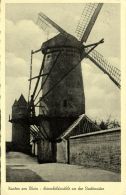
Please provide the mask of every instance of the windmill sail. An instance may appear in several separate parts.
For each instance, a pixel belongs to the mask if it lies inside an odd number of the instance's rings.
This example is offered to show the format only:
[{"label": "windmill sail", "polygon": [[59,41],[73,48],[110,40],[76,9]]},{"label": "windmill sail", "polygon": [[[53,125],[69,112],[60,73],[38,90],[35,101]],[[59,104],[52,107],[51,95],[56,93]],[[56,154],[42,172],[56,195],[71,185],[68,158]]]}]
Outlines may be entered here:
[{"label": "windmill sail", "polygon": [[48,31],[50,28],[50,26],[47,21],[40,16],[40,13],[38,16],[37,24],[41,27],[43,31]]},{"label": "windmill sail", "polygon": [[78,40],[82,42],[86,42],[91,31],[97,18],[100,11],[102,7],[103,3],[90,3],[86,4],[83,11],[79,22],[77,26],[76,31],[75,30]]},{"label": "windmill sail", "polygon": [[89,59],[97,66],[106,74],[107,74],[112,81],[120,88],[121,86],[121,73],[119,69],[111,65],[100,53],[95,50],[93,50],[88,56]]},{"label": "windmill sail", "polygon": [[65,35],[69,34],[58,25],[44,14],[45,13],[40,12],[38,15],[38,19],[37,24],[40,25],[41,28],[46,31],[50,28],[52,27],[61,33],[61,34]]}]

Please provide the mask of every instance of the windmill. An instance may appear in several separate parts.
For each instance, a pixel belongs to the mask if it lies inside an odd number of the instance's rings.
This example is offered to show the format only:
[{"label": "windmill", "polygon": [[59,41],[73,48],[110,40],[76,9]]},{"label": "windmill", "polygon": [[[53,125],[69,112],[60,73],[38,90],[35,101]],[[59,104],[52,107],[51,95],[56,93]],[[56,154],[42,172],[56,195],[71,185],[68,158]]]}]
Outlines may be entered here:
[{"label": "windmill", "polygon": [[[38,141],[38,147],[39,151],[38,158],[42,161],[55,161],[56,155],[56,141],[60,134],[70,126],[81,114],[85,113],[85,99],[83,87],[82,74],[81,67],[81,63],[84,58],[88,58],[99,68],[106,74],[107,74],[112,82],[120,89],[120,70],[113,66],[97,51],[94,49],[99,45],[105,41],[102,39],[95,43],[89,45],[85,45],[87,40],[103,5],[102,3],[90,3],[85,6],[83,11],[79,22],[76,29],[76,37],[75,37],[67,32],[44,14],[41,11],[38,16],[38,23],[43,30],[45,30],[52,27],[57,30],[59,34],[43,43],[41,48],[35,51],[31,51],[31,61],[30,72],[29,87],[28,110],[28,116],[27,121],[29,122],[31,130],[33,137],[37,137]],[[44,55],[43,59],[38,76],[32,77],[32,56],[41,51]],[[31,93],[31,87],[33,79],[36,79],[36,83],[32,94]],[[35,116],[35,108],[39,106],[39,116]],[[41,98],[37,99],[42,91]],[[38,88],[40,82],[40,90]]]}]

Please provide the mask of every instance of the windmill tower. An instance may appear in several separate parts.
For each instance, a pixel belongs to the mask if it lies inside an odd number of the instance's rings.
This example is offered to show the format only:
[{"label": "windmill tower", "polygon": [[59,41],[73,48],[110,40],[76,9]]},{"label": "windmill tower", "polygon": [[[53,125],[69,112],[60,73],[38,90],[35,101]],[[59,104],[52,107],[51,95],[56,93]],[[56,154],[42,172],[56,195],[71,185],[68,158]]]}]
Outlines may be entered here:
[{"label": "windmill tower", "polygon": [[[44,114],[44,117],[48,117],[48,128],[43,120],[40,126],[42,132],[43,130],[43,126],[45,127],[49,138],[53,141],[56,142],[56,138],[71,124],[83,113],[85,113],[85,100],[83,88],[83,84],[81,66],[77,66],[74,71],[71,72],[63,81],[58,84],[54,90],[42,100],[40,105],[44,107],[40,107],[40,114]],[[43,90],[42,92],[44,96],[52,86],[53,86],[59,81],[61,77],[74,67],[80,60],[81,44],[79,44],[77,39],[69,34],[69,39],[60,34],[42,44],[42,52],[44,55],[44,65],[43,74],[49,73],[52,67],[54,62],[57,58],[61,51],[61,57],[56,62],[55,66],[52,71],[49,79],[45,82],[46,78],[42,79]],[[53,157],[54,155],[55,149],[53,149]],[[55,147],[55,142],[53,146]]]},{"label": "windmill tower", "polygon": [[[44,103],[47,107],[48,109],[46,112],[43,107],[41,112],[44,112],[47,116],[52,118],[53,117],[54,128],[53,135],[54,139],[61,134],[62,131],[67,128],[70,123],[74,121],[80,114],[85,113],[85,100],[83,88],[83,84],[81,66],[77,66],[74,71],[73,71],[58,84],[55,89],[51,91],[51,93],[46,96],[45,97],[41,103],[42,105],[44,101]],[[60,34],[55,37],[44,43],[43,43],[42,47],[42,51],[45,56],[45,59],[43,73],[47,73],[51,70],[52,66],[58,55],[61,51],[61,55],[59,59],[56,63],[50,75],[50,78],[45,82],[46,77],[42,79],[43,91],[42,90],[43,96],[44,96],[52,86],[54,86],[61,78],[61,77],[74,67],[80,60],[80,54],[81,46],[78,42],[76,38],[70,35],[69,39],[65,37],[61,34]],[[41,106],[40,109],[41,111]]]}]

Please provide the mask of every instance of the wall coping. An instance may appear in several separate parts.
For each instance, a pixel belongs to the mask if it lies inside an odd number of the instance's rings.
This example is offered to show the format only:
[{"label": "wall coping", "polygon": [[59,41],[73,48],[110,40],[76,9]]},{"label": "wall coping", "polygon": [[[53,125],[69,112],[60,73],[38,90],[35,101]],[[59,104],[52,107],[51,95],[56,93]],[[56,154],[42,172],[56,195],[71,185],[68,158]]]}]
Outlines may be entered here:
[{"label": "wall coping", "polygon": [[118,131],[121,131],[121,127],[117,127],[119,128],[115,128],[104,130],[102,130],[94,132],[83,134],[78,135],[74,136],[72,136],[68,139],[76,139],[77,138],[91,136],[101,134],[105,134]]}]

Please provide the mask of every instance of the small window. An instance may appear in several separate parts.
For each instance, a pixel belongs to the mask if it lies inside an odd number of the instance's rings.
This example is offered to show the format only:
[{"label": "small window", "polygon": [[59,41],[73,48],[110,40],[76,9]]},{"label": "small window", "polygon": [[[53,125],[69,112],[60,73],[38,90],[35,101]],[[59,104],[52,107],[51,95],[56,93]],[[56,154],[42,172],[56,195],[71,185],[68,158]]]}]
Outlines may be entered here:
[{"label": "small window", "polygon": [[67,107],[67,100],[64,100],[63,103],[63,107]]}]

